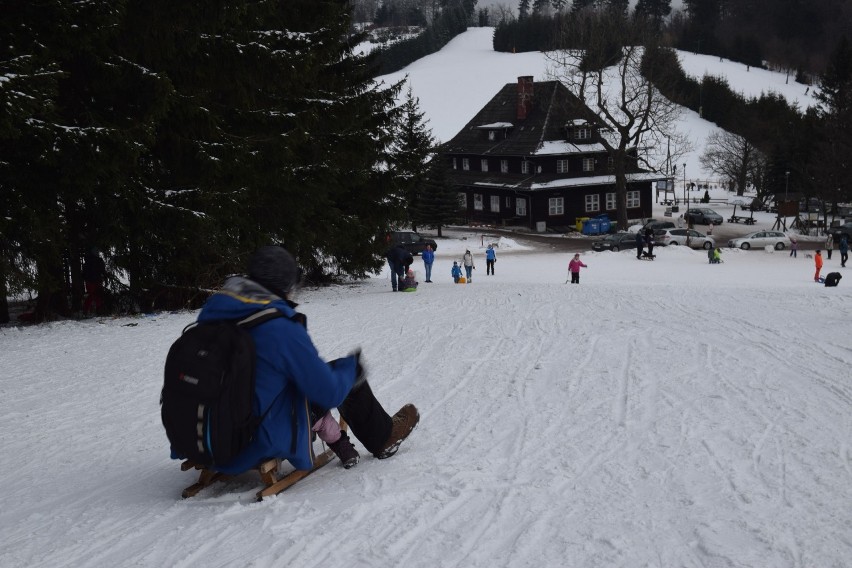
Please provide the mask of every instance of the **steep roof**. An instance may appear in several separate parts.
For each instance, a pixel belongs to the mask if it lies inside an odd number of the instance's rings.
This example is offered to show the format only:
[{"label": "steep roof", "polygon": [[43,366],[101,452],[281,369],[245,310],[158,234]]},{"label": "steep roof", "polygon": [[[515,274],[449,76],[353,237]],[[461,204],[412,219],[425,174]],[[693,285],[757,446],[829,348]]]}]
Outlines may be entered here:
[{"label": "steep roof", "polygon": [[[465,154],[515,156],[532,155],[547,147],[546,142],[564,142],[566,137],[565,125],[575,125],[587,122],[593,124],[598,122],[593,112],[558,81],[534,82],[532,102],[524,119],[518,119],[519,87],[517,83],[506,84],[465,126],[456,136],[442,146],[442,151],[448,153]],[[489,140],[482,130],[495,130],[499,133],[495,140]],[[577,144],[575,151],[584,149],[585,144]],[[588,151],[601,151],[599,147],[594,149],[590,147]]]}]

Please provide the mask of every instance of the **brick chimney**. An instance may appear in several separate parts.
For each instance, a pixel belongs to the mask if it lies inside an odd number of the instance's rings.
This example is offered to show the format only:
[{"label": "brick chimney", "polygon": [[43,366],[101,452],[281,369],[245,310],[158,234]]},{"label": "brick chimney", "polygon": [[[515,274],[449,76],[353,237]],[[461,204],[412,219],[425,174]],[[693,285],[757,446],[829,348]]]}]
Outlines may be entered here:
[{"label": "brick chimney", "polygon": [[517,119],[520,121],[525,120],[529,111],[531,110],[532,106],[534,87],[534,80],[533,76],[523,76],[518,77],[517,96]]}]

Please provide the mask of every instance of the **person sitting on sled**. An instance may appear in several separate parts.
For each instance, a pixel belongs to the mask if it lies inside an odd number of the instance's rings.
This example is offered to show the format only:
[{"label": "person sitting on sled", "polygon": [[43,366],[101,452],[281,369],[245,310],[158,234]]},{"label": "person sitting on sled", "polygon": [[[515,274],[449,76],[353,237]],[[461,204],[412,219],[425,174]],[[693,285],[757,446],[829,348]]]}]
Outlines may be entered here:
[{"label": "person sitting on sled", "polygon": [[415,292],[419,283],[415,279],[414,270],[408,269],[404,278],[400,280],[399,285],[399,290],[407,292]]},{"label": "person sitting on sled", "polygon": [[347,435],[326,411],[336,407],[356,438],[378,459],[391,458],[419,422],[419,412],[413,404],[406,404],[392,416],[387,413],[371,391],[359,351],[327,363],[321,359],[307,332],[304,316],[298,318],[295,304],[290,299],[300,279],[300,271],[293,256],[281,246],[263,246],[250,258],[247,277],[237,276],[228,278],[221,289],[209,298],[199,313],[198,322],[242,319],[273,306],[286,315],[251,329],[256,349],[255,396],[257,406],[265,412],[254,440],[230,462],[216,466],[216,470],[226,474],[239,474],[255,467],[263,461],[272,458],[286,459],[297,469],[312,469],[311,430],[317,431],[341,459],[345,468],[355,465],[360,458]]}]

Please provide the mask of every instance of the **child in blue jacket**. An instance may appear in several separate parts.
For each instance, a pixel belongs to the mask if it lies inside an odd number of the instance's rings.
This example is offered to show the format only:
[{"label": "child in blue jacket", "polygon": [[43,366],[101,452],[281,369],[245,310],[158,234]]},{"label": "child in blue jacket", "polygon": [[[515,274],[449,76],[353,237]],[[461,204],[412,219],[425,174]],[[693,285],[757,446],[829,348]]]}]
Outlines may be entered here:
[{"label": "child in blue jacket", "polygon": [[459,266],[457,261],[454,261],[451,273],[455,283],[459,283],[459,279],[461,278],[462,274],[461,267]]}]

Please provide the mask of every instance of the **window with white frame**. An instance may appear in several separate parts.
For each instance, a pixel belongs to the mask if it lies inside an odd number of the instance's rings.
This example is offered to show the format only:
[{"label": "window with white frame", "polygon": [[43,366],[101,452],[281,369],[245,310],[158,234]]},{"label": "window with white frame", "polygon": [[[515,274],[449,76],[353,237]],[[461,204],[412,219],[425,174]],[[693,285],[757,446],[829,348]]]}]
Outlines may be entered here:
[{"label": "window with white frame", "polygon": [[500,200],[499,196],[491,196],[490,199],[490,210],[493,212],[499,212],[500,210]]},{"label": "window with white frame", "polygon": [[503,173],[508,173],[509,169],[508,159],[501,159],[500,165],[502,174]]},{"label": "window with white frame", "polygon": [[583,158],[582,166],[584,172],[590,172],[594,171],[595,167],[595,158]]},{"label": "window with white frame", "polygon": [[549,198],[549,209],[548,214],[551,216],[560,215],[564,215],[564,198],[560,197],[554,198]]},{"label": "window with white frame", "polygon": [[458,195],[458,204],[460,209],[466,210],[467,208],[467,194],[463,192],[458,192],[457,197]]},{"label": "window with white frame", "polygon": [[470,170],[470,167],[469,158],[463,158],[462,161],[462,169],[466,171]]},{"label": "window with white frame", "polygon": [[591,194],[585,196],[585,212],[595,212],[600,210],[600,194]]},{"label": "window with white frame", "polygon": [[578,127],[575,131],[575,139],[580,140],[585,140],[591,138],[591,129],[588,127]]},{"label": "window with white frame", "polygon": [[567,173],[568,171],[568,159],[557,159],[557,165],[556,169],[557,173]]},{"label": "window with white frame", "polygon": [[486,159],[481,159],[481,171],[486,172],[488,171],[488,160]]},{"label": "window with white frame", "polygon": [[605,196],[606,210],[615,210],[617,207],[616,197],[616,193],[606,193]]},{"label": "window with white frame", "polygon": [[527,160],[523,160],[521,166],[521,172],[524,174],[529,174],[530,172],[530,162]]},{"label": "window with white frame", "polygon": [[637,189],[637,191],[628,191],[627,193],[626,208],[636,208],[640,207],[640,193]]},{"label": "window with white frame", "polygon": [[516,198],[516,215],[520,217],[525,217],[527,213],[526,204],[526,198]]},{"label": "window with white frame", "polygon": [[482,211],[483,209],[483,195],[481,194],[473,194],[474,210]]}]

